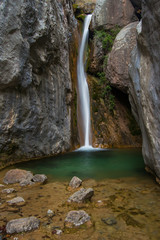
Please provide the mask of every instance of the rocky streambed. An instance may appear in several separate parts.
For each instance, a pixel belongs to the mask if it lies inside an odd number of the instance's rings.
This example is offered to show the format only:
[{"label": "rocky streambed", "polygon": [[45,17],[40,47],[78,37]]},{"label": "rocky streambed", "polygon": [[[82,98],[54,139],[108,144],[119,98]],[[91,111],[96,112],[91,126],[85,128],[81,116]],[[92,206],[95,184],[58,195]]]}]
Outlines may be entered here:
[{"label": "rocky streambed", "polygon": [[[160,240],[160,234],[159,228],[160,222],[160,211],[159,213],[160,204],[159,200],[160,196],[160,187],[150,176],[133,178],[108,179],[99,181],[92,179],[81,180],[77,178],[73,178],[71,182],[46,182],[46,178],[38,176],[38,178],[30,174],[25,175],[31,179],[25,184],[21,184],[18,180],[18,174],[16,174],[16,183],[9,184],[6,179],[6,170],[2,170],[0,174],[0,239],[29,240],[51,239],[80,240],[84,239],[103,240],[130,240],[128,239],[137,240]],[[19,233],[15,233],[18,225]],[[25,178],[23,170],[22,178]]]}]

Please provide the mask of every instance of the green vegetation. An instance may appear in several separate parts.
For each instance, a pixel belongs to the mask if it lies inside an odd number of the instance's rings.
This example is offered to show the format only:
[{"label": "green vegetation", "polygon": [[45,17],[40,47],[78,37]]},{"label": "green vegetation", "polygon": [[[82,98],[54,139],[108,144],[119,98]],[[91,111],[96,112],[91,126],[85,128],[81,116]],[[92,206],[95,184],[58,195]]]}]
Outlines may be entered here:
[{"label": "green vegetation", "polygon": [[100,72],[98,73],[97,74],[97,75],[99,79],[98,83],[99,87],[99,97],[103,99],[104,101],[108,103],[109,110],[113,113],[113,111],[115,108],[115,98],[113,94],[112,93],[112,88],[108,80],[107,80],[104,72]]},{"label": "green vegetation", "polygon": [[120,27],[118,26],[116,26],[116,27],[112,29],[107,31],[103,30],[97,30],[95,31],[95,35],[102,43],[103,50],[104,49],[106,49],[108,53],[109,52],[110,52],[112,48],[113,44],[114,41],[116,36],[119,32],[120,31]]},{"label": "green vegetation", "polygon": [[106,67],[108,63],[108,56],[107,54],[104,58],[103,65],[103,67]]},{"label": "green vegetation", "polygon": [[74,12],[75,11],[79,8],[78,4],[74,4],[72,5],[73,7]]},{"label": "green vegetation", "polygon": [[84,22],[84,20],[86,16],[85,14],[81,14],[76,16],[77,20]]}]

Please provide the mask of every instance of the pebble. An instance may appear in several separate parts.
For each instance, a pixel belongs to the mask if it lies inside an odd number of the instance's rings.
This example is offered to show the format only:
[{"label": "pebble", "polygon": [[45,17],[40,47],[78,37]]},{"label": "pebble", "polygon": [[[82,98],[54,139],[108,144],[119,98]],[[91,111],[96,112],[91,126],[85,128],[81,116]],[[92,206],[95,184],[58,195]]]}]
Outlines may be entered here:
[{"label": "pebble", "polygon": [[54,212],[52,210],[48,209],[47,214],[47,216],[51,217],[55,216]]}]

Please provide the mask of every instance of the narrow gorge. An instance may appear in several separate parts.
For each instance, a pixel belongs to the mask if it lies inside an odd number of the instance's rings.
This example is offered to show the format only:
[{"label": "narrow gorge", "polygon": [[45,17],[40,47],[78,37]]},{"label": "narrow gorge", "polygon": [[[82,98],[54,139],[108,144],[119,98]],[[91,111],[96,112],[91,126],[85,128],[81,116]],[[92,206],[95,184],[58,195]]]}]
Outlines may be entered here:
[{"label": "narrow gorge", "polygon": [[160,67],[160,2],[156,0],[50,0],[19,0],[15,1],[3,0],[0,4],[0,180],[0,240],[39,240],[43,239],[80,240],[86,239],[91,240],[160,240],[159,226],[160,218],[159,210],[160,182],[160,103],[159,87]]}]

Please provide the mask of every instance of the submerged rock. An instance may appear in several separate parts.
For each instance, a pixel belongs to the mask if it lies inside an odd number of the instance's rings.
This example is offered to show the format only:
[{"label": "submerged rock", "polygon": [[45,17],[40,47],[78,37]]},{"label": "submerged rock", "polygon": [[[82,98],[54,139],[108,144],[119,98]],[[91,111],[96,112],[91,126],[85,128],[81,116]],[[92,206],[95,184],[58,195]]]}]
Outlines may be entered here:
[{"label": "submerged rock", "polygon": [[76,227],[78,227],[89,221],[90,221],[90,217],[84,210],[80,210],[78,211],[71,211],[68,213],[66,218],[65,219],[65,226],[69,228]]},{"label": "submerged rock", "polygon": [[13,169],[11,170],[6,173],[4,178],[3,181],[6,184],[10,184],[19,183],[24,180],[28,180],[28,181],[32,179],[33,178],[33,174],[29,171],[18,169]]},{"label": "submerged rock", "polygon": [[47,181],[47,176],[43,174],[38,174],[34,175],[32,180],[35,182],[43,183]]},{"label": "submerged rock", "polygon": [[115,218],[113,217],[109,217],[107,218],[102,218],[101,220],[106,224],[111,226],[117,224],[117,222]]},{"label": "submerged rock", "polygon": [[71,179],[71,180],[69,184],[69,186],[73,188],[77,188],[81,186],[82,182],[83,181],[79,178],[75,176]]},{"label": "submerged rock", "polygon": [[24,218],[16,219],[9,221],[6,226],[6,232],[9,234],[25,232],[33,230],[38,228],[40,223],[40,220],[35,217],[27,217],[29,218]]},{"label": "submerged rock", "polygon": [[68,202],[75,202],[80,203],[84,202],[88,200],[92,200],[91,199],[94,194],[94,190],[91,188],[85,189],[83,188],[73,194],[68,200]]},{"label": "submerged rock", "polygon": [[55,216],[55,213],[50,209],[48,209],[47,214],[48,217],[52,217]]},{"label": "submerged rock", "polygon": [[10,189],[3,189],[2,192],[3,193],[9,194],[12,193],[17,191],[13,188],[8,188]]},{"label": "submerged rock", "polygon": [[7,201],[8,204],[11,205],[21,205],[25,204],[25,200],[21,197],[16,197],[12,199]]},{"label": "submerged rock", "polygon": [[24,179],[20,182],[20,186],[24,187],[23,186],[33,185],[34,183],[34,182],[28,179]]},{"label": "submerged rock", "polygon": [[2,184],[0,184],[0,187],[6,187]]}]

